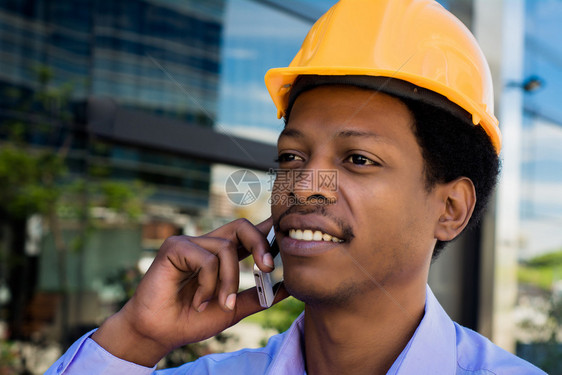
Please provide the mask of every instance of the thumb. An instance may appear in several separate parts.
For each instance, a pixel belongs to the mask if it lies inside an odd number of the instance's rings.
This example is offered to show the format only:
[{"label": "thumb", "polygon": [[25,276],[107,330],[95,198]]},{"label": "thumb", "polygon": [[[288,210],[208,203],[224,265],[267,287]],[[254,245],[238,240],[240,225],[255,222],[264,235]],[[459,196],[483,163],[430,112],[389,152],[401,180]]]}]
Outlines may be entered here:
[{"label": "thumb", "polygon": [[[265,308],[260,305],[256,287],[252,288],[239,293],[237,297],[237,301],[235,311],[235,315],[233,323],[234,324],[243,319],[258,312],[265,310]],[[274,305],[290,296],[285,287],[282,281],[275,293],[275,296],[273,304]]]}]

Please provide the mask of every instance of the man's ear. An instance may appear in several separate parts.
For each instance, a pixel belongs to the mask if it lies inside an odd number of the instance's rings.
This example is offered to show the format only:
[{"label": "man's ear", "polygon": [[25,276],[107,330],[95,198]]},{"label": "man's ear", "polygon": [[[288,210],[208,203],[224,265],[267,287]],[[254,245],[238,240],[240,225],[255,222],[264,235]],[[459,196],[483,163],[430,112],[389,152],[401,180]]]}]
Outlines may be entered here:
[{"label": "man's ear", "polygon": [[474,186],[471,180],[465,177],[462,177],[440,186],[440,197],[443,203],[443,208],[436,226],[435,234],[435,238],[442,241],[449,241],[455,238],[467,225],[473,212],[476,201],[476,195]]}]

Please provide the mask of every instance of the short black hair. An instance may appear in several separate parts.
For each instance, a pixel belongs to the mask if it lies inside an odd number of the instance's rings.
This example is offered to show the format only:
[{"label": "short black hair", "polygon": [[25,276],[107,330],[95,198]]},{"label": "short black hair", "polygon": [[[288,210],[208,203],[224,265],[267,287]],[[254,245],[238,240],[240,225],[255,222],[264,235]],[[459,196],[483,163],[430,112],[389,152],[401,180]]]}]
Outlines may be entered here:
[{"label": "short black hair", "polygon": [[[470,114],[441,95],[400,80],[386,78],[381,82],[381,77],[362,76],[358,77],[348,76],[341,77],[321,76],[299,76],[293,86],[284,118],[285,124],[289,121],[290,112],[297,97],[302,93],[315,87],[326,85],[348,85],[383,92],[402,101],[410,111],[414,120],[413,131],[421,150],[424,161],[424,175],[428,192],[438,184],[447,183],[461,177],[469,178],[475,186],[476,201],[473,213],[465,230],[475,227],[480,221],[497,183],[500,170],[500,161],[496,151],[489,137],[481,126],[472,125]],[[437,241],[431,258],[435,260],[449,241]]]},{"label": "short black hair", "polygon": [[[474,228],[480,221],[497,183],[500,170],[500,161],[495,149],[489,137],[481,126],[476,126],[467,122],[465,118],[461,119],[442,109],[415,100],[398,98],[407,106],[414,118],[414,134],[422,151],[424,162],[424,173],[428,190],[432,189],[437,183],[448,183],[460,177],[468,177],[474,185],[476,194],[476,200],[475,207],[466,229]],[[433,252],[432,259],[436,259],[446,245],[447,241],[437,241]]]}]

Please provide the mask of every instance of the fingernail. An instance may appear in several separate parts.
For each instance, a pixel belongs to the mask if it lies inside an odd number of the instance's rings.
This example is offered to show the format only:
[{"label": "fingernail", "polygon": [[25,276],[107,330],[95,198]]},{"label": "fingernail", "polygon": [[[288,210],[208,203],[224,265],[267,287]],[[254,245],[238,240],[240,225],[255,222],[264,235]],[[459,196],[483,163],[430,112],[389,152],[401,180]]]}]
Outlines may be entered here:
[{"label": "fingernail", "polygon": [[272,256],[270,253],[266,253],[263,257],[262,260],[265,265],[271,268],[274,268],[274,264]]},{"label": "fingernail", "polygon": [[228,295],[226,300],[225,305],[229,310],[233,310],[236,302],[236,294],[233,293],[233,294]]},{"label": "fingernail", "polygon": [[203,312],[206,308],[208,304],[208,302],[203,302],[199,307],[197,310],[199,311],[197,312]]}]

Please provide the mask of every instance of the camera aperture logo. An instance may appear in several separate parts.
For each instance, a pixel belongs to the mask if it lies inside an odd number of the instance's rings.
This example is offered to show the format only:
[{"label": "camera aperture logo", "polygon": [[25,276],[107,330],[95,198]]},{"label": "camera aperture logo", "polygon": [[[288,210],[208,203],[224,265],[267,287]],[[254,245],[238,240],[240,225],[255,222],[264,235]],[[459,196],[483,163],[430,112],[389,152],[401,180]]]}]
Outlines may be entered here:
[{"label": "camera aperture logo", "polygon": [[230,174],[227,179],[225,184],[225,188],[228,199],[234,204],[242,206],[253,204],[258,199],[261,192],[261,182],[256,174],[249,170],[241,169]]},{"label": "camera aperture logo", "polygon": [[[329,194],[337,191],[338,187],[338,181],[337,170],[322,170],[300,169],[295,170],[287,169],[270,169],[268,173],[269,179],[269,191],[273,193],[268,201],[271,204],[328,204],[333,202],[333,197],[324,196],[323,194]],[[251,171],[246,169],[240,169],[230,174],[227,179],[225,185],[226,194],[229,200],[236,205],[245,206],[256,202],[260,195],[262,189],[261,182],[257,175]]]}]

